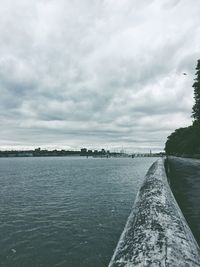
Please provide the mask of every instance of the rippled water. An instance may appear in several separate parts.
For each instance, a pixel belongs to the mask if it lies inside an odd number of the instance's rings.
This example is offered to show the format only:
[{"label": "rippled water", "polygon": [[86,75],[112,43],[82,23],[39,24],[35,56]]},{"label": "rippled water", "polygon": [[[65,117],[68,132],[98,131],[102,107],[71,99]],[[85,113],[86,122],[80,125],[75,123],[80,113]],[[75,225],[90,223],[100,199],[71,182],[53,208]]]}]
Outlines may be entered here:
[{"label": "rippled water", "polygon": [[39,266],[50,267],[58,266],[67,267],[103,267],[107,266],[120,235],[123,229],[132,206],[137,192],[147,170],[155,159],[151,158],[120,159],[68,158],[50,157],[52,158],[14,158],[0,159],[0,266],[8,267],[35,267]]}]

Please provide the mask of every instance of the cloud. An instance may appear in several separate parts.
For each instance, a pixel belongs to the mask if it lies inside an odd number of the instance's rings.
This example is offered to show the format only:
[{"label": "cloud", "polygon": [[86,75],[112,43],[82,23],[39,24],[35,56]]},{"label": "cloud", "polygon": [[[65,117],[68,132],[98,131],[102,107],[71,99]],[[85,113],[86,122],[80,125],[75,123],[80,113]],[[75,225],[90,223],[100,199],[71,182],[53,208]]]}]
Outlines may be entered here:
[{"label": "cloud", "polygon": [[[176,0],[155,1],[146,0],[138,1],[127,0],[81,1],[29,0],[2,0],[0,15],[0,119],[1,123],[0,144],[1,149],[19,147],[23,148],[39,146],[46,147],[63,147],[75,149],[84,146],[99,148],[105,146],[112,149],[123,146],[131,150],[162,150],[167,136],[176,128],[191,124],[191,110],[193,103],[193,91],[192,86],[196,62],[199,57],[200,29],[200,5],[196,1]],[[188,76],[183,76],[181,72],[187,72]]]}]

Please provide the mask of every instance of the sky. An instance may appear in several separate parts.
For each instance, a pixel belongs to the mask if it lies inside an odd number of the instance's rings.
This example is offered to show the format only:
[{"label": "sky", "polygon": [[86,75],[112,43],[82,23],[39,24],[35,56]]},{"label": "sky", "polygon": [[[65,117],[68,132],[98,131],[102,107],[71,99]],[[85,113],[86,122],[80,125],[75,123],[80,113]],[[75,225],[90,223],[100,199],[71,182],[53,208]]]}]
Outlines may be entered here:
[{"label": "sky", "polygon": [[50,0],[0,0],[0,149],[26,149],[38,147],[52,149],[79,149],[83,147],[98,149],[103,148],[117,151],[122,148],[134,152],[159,151],[163,150],[168,135],[177,128],[187,126],[192,123],[191,112],[193,101],[193,83],[197,60],[200,56],[200,1],[196,0]]}]

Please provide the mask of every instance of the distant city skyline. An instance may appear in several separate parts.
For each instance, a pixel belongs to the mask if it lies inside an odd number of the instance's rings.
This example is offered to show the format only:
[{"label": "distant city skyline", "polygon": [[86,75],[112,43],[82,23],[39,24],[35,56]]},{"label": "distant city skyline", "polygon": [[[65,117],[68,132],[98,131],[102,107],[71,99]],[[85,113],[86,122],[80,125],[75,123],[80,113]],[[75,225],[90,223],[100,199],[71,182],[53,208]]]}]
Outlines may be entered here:
[{"label": "distant city skyline", "polygon": [[68,151],[66,150],[73,151],[81,151],[82,149],[86,149],[90,151],[101,151],[102,149],[106,151],[109,151],[113,153],[115,152],[118,153],[130,153],[128,154],[135,153],[150,153],[165,152],[162,150],[156,150],[155,148],[154,152],[152,149],[147,149],[145,150],[144,148],[136,150],[131,149],[133,148],[127,147],[128,148],[120,147],[115,147],[111,148],[99,147],[100,148],[94,147],[86,147],[84,146],[76,148],[66,147],[67,148],[62,147],[58,147],[51,145],[53,146],[48,147],[42,146],[41,147],[33,146],[24,147],[20,146],[19,147],[13,146],[12,148],[6,147],[8,148],[1,148],[0,151],[24,151],[40,149],[43,150],[50,150],[48,151],[59,150],[57,151],[63,150]]},{"label": "distant city skyline", "polygon": [[129,152],[147,152],[151,150],[155,152],[163,151],[167,136],[177,128],[187,126],[192,123],[191,112],[193,101],[193,90],[192,86],[195,72],[196,61],[200,56],[200,2],[195,0],[153,0],[106,0],[86,1],[78,0],[72,1],[68,0],[50,1],[42,0],[2,0],[0,12],[0,107],[0,150],[11,149],[31,149],[38,147],[49,149],[69,149],[76,150],[82,147],[98,149],[103,148],[114,151],[120,151],[121,146]]},{"label": "distant city skyline", "polygon": [[123,149],[119,151],[113,151],[107,150],[103,148],[98,150],[96,149],[92,149],[82,148],[78,150],[72,150],[56,149],[52,150],[42,149],[40,147],[30,150],[0,150],[0,158],[22,157],[81,157],[79,156],[84,157],[90,158],[88,157],[99,158],[111,158],[113,157],[118,158],[127,157],[131,158],[140,157],[145,157],[164,156],[165,154],[164,152],[154,153],[152,153],[151,149],[149,152],[143,153],[135,152],[129,153]]}]

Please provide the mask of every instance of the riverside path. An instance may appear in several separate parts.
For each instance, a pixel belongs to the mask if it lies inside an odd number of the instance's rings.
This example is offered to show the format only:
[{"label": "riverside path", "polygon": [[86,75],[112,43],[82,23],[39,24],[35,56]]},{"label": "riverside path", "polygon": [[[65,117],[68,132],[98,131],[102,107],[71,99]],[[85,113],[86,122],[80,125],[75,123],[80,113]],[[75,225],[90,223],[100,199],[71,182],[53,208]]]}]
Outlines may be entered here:
[{"label": "riverside path", "polygon": [[171,188],[178,203],[190,227],[197,242],[200,247],[200,160],[198,159],[181,158],[175,157],[169,157],[168,159],[170,183]]}]

